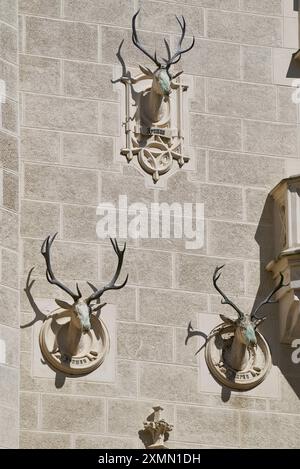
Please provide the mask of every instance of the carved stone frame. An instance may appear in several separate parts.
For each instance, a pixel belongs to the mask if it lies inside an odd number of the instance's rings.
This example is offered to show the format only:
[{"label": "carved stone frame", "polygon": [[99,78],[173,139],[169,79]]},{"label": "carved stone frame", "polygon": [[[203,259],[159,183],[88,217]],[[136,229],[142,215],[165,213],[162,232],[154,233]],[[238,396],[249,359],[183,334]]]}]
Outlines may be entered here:
[{"label": "carved stone frame", "polygon": [[[188,100],[191,96],[193,88],[193,81],[191,76],[180,76],[171,83],[172,92],[169,98],[169,118],[161,120],[146,128],[141,126],[139,106],[141,95],[150,91],[153,80],[146,75],[142,73],[132,78],[122,77],[119,83],[115,84],[121,96],[121,133],[119,141],[121,155],[140,172],[146,177],[147,185],[153,187],[153,183],[163,187],[166,181],[162,181],[164,175],[169,175],[186,165],[188,170],[194,170],[191,160],[193,154],[190,145],[189,113]],[[118,76],[119,67],[116,67],[114,75]],[[186,92],[191,88],[191,93]]]}]

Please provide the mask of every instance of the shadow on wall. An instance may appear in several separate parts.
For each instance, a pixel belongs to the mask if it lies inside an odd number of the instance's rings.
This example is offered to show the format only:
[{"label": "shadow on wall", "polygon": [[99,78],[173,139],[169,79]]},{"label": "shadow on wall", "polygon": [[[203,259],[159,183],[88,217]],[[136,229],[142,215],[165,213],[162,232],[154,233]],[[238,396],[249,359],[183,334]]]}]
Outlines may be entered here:
[{"label": "shadow on wall", "polygon": [[[300,52],[300,48],[298,51],[293,54],[292,55],[291,61],[288,69],[286,77],[289,78],[300,78],[300,62],[299,58]],[[300,9],[300,4],[299,0],[294,0],[294,4],[293,7],[294,11],[299,11]]]},{"label": "shadow on wall", "polygon": [[[26,328],[31,327],[37,322],[40,321],[43,323],[47,317],[39,308],[35,301],[33,296],[31,290],[36,280],[31,280],[31,276],[34,269],[34,267],[29,270],[24,290],[35,315],[34,319],[28,323],[20,326],[21,330]],[[65,383],[66,377],[64,374],[55,369],[51,367],[52,370],[56,373],[55,380],[55,385],[58,390],[63,387]],[[46,362],[43,361],[43,364],[46,365]]]},{"label": "shadow on wall", "polygon": [[[273,304],[265,306],[263,312],[267,317],[266,321],[261,324],[260,329],[269,344],[271,352],[273,365],[277,366],[296,394],[300,399],[300,364],[294,364],[291,357],[293,350],[290,345],[280,343],[279,336],[279,322],[278,320],[279,308],[277,304]],[[265,203],[259,222],[255,237],[260,249],[260,283],[253,308],[267,295],[274,286],[274,282],[270,273],[266,271],[266,266],[274,257],[274,249],[273,245],[274,239],[273,214],[273,200],[269,195]]]},{"label": "shadow on wall", "polygon": [[[197,336],[201,337],[205,340],[204,341],[200,347],[196,352],[195,355],[198,355],[199,352],[205,348],[209,339],[209,336],[201,331],[193,329],[191,322],[188,325],[187,332],[187,336],[185,340],[185,344],[186,346],[188,342],[191,337],[197,337]],[[225,386],[219,383],[219,384],[221,388],[221,398],[223,402],[227,402],[229,401],[231,396],[232,390]]]},{"label": "shadow on wall", "polygon": [[289,78],[300,78],[300,62],[298,56],[299,58],[299,50],[293,54],[291,60],[286,77]]}]

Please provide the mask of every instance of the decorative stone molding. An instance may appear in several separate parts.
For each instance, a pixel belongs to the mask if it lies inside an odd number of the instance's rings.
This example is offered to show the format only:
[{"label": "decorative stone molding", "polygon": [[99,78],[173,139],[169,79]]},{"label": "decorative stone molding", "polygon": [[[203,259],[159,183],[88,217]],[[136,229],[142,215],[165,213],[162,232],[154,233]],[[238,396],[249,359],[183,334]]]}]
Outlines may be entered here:
[{"label": "decorative stone molding", "polygon": [[109,350],[109,334],[103,322],[93,314],[100,310],[104,305],[98,303],[104,291],[121,289],[127,284],[128,276],[122,284],[116,285],[122,267],[126,244],[121,251],[116,240],[111,242],[118,259],[117,269],[111,281],[106,285],[98,289],[90,284],[94,292],[84,299],[77,283],[76,286],[76,293],[56,278],[52,269],[50,253],[52,244],[57,234],[52,237],[48,236],[43,243],[41,251],[46,263],[46,279],[52,284],[60,288],[72,298],[72,304],[56,299],[55,302],[61,307],[45,318],[40,332],[39,341],[42,354],[47,363],[53,368],[68,375],[84,375],[93,371],[102,364]]},{"label": "decorative stone molding", "polygon": [[[283,282],[284,278],[282,272],[280,275],[280,281],[277,285],[270,293],[258,306],[251,314],[242,312],[222,291],[217,282],[221,275],[221,270],[224,266],[216,267],[213,277],[213,285],[222,297],[222,304],[230,305],[238,315],[236,319],[228,317],[222,314],[220,316],[223,322],[212,330],[206,339],[205,354],[205,358],[208,368],[215,379],[220,383],[232,389],[241,390],[249,390],[260,384],[266,377],[270,370],[272,363],[270,350],[266,341],[257,328],[266,318],[258,315],[259,310],[266,304],[274,302],[272,299],[276,293],[286,287]],[[190,336],[194,335],[191,324],[188,331]]]},{"label": "decorative stone molding", "polygon": [[132,162],[136,168],[151,177],[153,182],[157,183],[161,176],[171,171],[176,163],[180,168],[189,161],[186,131],[188,119],[188,103],[186,93],[189,85],[180,78],[182,71],[172,75],[169,68],[179,61],[182,55],[194,46],[195,39],[193,38],[191,45],[184,49],[182,45],[185,35],[186,26],[184,17],[177,19],[181,29],[181,36],[174,54],[172,55],[169,44],[165,38],[167,57],[163,62],[158,59],[156,52],[152,55],[146,51],[139,41],[136,30],[136,19],[139,11],[133,16],[132,27],[133,33],[132,37],[134,45],[138,48],[155,63],[155,71],[140,65],[142,74],[132,77],[130,73],[123,69],[123,76],[119,79],[125,86],[125,91],[123,111],[123,126],[124,130],[121,153],[127,158],[128,163]]},{"label": "decorative stone molding", "polygon": [[40,348],[44,358],[52,367],[68,375],[82,375],[90,373],[99,367],[103,362],[109,350],[110,342],[107,328],[101,319],[94,316],[90,317],[91,326],[90,330],[84,334],[81,334],[80,340],[77,346],[77,350],[70,354],[69,352],[70,326],[72,319],[72,312],[69,310],[58,309],[48,316],[42,326],[39,337]]},{"label": "decorative stone molding", "polygon": [[282,343],[289,344],[295,339],[300,337],[300,175],[296,175],[282,180],[270,193],[274,201],[274,231],[275,253],[274,260],[267,265],[267,270],[273,273],[273,278],[277,279],[280,272],[284,272],[285,278],[289,281],[289,285],[277,292],[276,297],[279,303],[279,314],[280,340]]},{"label": "decorative stone molding", "polygon": [[169,424],[161,418],[161,412],[163,411],[163,407],[157,406],[153,408],[154,412],[148,417],[146,422],[144,422],[144,429],[139,432],[139,435],[144,444],[147,449],[167,449],[165,443],[169,438],[169,433],[173,430],[173,425]]},{"label": "decorative stone molding", "polygon": [[[54,299],[34,297],[35,310],[44,314],[45,318],[36,319],[32,325],[33,341],[31,353],[31,374],[32,378],[40,378],[54,380],[57,387],[63,387],[66,376],[71,376],[76,377],[76,381],[81,382],[112,383],[116,383],[116,364],[117,360],[116,355],[117,350],[116,335],[117,323],[116,325],[117,311],[116,305],[110,304],[106,304],[101,310],[101,326],[107,334],[108,341],[106,353],[105,353],[101,336],[97,344],[99,352],[99,359],[100,365],[92,370],[93,366],[96,364],[96,360],[90,363],[91,367],[87,373],[84,373],[85,365],[73,363],[68,366],[67,362],[64,371],[60,367],[60,362],[51,364],[51,361],[56,360],[56,357],[44,358],[51,351],[50,344],[46,351],[42,352],[40,344],[44,322],[54,316],[53,323],[58,327],[66,327],[69,320],[66,314],[69,311],[65,311],[65,316],[56,318],[63,312],[63,309],[58,309]],[[90,345],[89,337],[90,333],[87,333],[83,337],[89,341],[86,344]],[[104,355],[103,360],[101,363],[101,355]],[[99,315],[94,316],[97,320]],[[93,328],[90,334],[93,335]]]},{"label": "decorative stone molding", "polygon": [[247,347],[246,351],[246,359],[240,370],[236,370],[232,362],[232,353],[236,336],[236,327],[223,323],[213,329],[209,337],[205,350],[205,357],[208,368],[217,381],[231,389],[240,390],[249,390],[260,384],[266,377],[270,370],[272,364],[270,350],[266,341],[259,331],[255,331],[256,343],[255,347]]}]

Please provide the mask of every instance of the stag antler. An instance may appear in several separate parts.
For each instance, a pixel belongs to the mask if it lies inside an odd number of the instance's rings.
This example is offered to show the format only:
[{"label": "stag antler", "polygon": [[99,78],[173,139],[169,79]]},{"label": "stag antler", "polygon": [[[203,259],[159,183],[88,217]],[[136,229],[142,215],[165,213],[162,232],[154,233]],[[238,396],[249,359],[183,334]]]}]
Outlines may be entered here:
[{"label": "stag antler", "polygon": [[149,58],[155,63],[158,68],[166,68],[169,75],[169,70],[171,66],[177,63],[180,59],[182,54],[187,52],[192,49],[195,43],[195,37],[193,36],[192,42],[190,46],[185,49],[182,49],[182,44],[185,36],[186,30],[186,24],[185,19],[182,15],[182,20],[176,16],[176,18],[180,26],[181,30],[181,35],[175,52],[172,56],[171,53],[170,46],[166,38],[164,38],[164,42],[167,50],[168,58],[164,59],[165,65],[162,67],[162,63],[158,60],[156,51],[155,50],[154,55],[150,54],[140,42],[139,42],[136,30],[136,19],[140,11],[140,8],[133,17],[132,22],[132,40],[135,46],[139,49]]},{"label": "stag antler", "polygon": [[156,51],[154,52],[154,56],[148,52],[147,51],[143,45],[139,42],[136,30],[136,19],[140,11],[140,8],[135,14],[132,19],[132,40],[135,46],[143,52],[149,58],[160,68],[161,64],[158,60]]},{"label": "stag antler", "polygon": [[110,283],[100,289],[97,290],[86,299],[86,303],[89,305],[91,302],[96,300],[100,298],[105,291],[110,290],[117,290],[123,288],[126,284],[128,280],[128,274],[126,277],[125,281],[120,285],[114,285],[117,280],[120,274],[123,262],[123,259],[126,247],[126,242],[124,245],[123,250],[120,250],[117,241],[110,238],[111,243],[118,258],[118,263],[116,271]]},{"label": "stag antler", "polygon": [[244,313],[230,300],[228,298],[222,291],[219,287],[218,288],[217,282],[221,275],[221,269],[223,269],[224,265],[221,266],[216,268],[213,275],[213,282],[214,286],[219,293],[220,293],[223,298],[224,299],[220,301],[222,302],[220,303],[230,305],[238,314],[240,319],[242,319],[244,315]]},{"label": "stag antler", "polygon": [[288,284],[284,284],[283,282],[284,280],[284,276],[282,272],[280,272],[280,280],[279,284],[275,287],[267,297],[267,298],[260,303],[255,310],[251,315],[251,319],[257,319],[255,320],[266,319],[264,318],[258,318],[256,315],[260,308],[266,304],[273,304],[278,303],[278,300],[273,300],[271,299],[274,294],[282,288],[288,286]]},{"label": "stag antler", "polygon": [[76,283],[77,293],[73,293],[70,289],[55,278],[51,265],[50,253],[51,247],[58,233],[56,233],[51,238],[50,234],[44,241],[41,248],[41,253],[45,259],[47,268],[46,271],[46,277],[48,282],[59,287],[60,288],[73,298],[74,302],[75,302],[82,297],[82,295],[79,288],[78,283]]},{"label": "stag antler", "polygon": [[166,47],[168,54],[168,59],[164,59],[165,63],[166,61],[166,66],[167,72],[171,66],[172,65],[176,64],[180,59],[182,54],[183,54],[189,51],[194,47],[195,41],[195,37],[193,36],[192,42],[190,46],[185,49],[182,49],[182,43],[184,39],[186,31],[186,24],[185,19],[182,15],[182,23],[178,16],[176,16],[176,18],[180,26],[181,30],[181,36],[178,42],[178,44],[175,52],[172,57],[171,55],[170,48],[168,43],[166,39],[164,40],[166,45]]}]

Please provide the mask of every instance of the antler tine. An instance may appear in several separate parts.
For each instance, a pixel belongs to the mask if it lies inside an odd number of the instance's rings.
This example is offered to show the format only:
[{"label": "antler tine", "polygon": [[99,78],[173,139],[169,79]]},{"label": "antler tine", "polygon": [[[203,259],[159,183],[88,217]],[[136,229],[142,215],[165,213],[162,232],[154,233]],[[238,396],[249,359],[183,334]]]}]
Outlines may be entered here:
[{"label": "antler tine", "polygon": [[[163,59],[167,66],[167,70],[171,67],[167,65],[171,59],[171,53],[170,46],[166,38],[164,38],[164,42],[167,50],[168,56],[168,58],[167,59]],[[171,65],[176,65],[174,64],[178,63],[181,58],[181,55],[179,55],[177,59],[174,61],[173,61]]]},{"label": "antler tine", "polygon": [[126,242],[124,245],[123,249],[120,249],[116,239],[114,240],[110,238],[110,240],[114,250],[118,257],[118,263],[116,271],[111,281],[106,285],[100,289],[99,289],[93,293],[85,300],[88,305],[93,301],[99,299],[105,291],[110,290],[117,290],[123,288],[126,284],[128,280],[128,274],[123,283],[119,285],[115,285],[115,281],[116,282],[120,274],[123,262],[124,255],[126,248]]},{"label": "antler tine", "polygon": [[134,45],[139,49],[149,58],[159,67],[161,66],[161,63],[158,61],[156,52],[155,50],[154,56],[150,54],[140,42],[139,42],[136,29],[136,19],[140,11],[140,8],[134,15],[132,19],[132,40]]},{"label": "antler tine", "polygon": [[185,49],[181,49],[182,45],[185,35],[186,31],[186,22],[184,16],[182,16],[182,22],[178,16],[176,16],[176,18],[180,26],[181,30],[181,36],[178,43],[176,50],[172,57],[168,60],[167,65],[167,69],[168,69],[179,61],[181,57],[181,55],[187,52],[193,48],[195,43],[195,37],[193,36],[192,42],[190,46]]},{"label": "antler tine", "polygon": [[167,59],[163,59],[166,64],[168,63],[168,62],[171,58],[171,53],[170,46],[166,38],[164,38],[164,41],[166,48],[168,56],[168,58]]},{"label": "antler tine", "polygon": [[271,299],[274,294],[282,288],[288,286],[288,284],[284,284],[283,282],[284,280],[284,276],[282,272],[280,272],[280,280],[279,284],[275,287],[267,297],[266,299],[262,301],[251,315],[251,318],[256,319],[261,319],[256,316],[256,314],[260,308],[266,304],[271,304],[278,303],[278,301],[277,300],[273,300]]},{"label": "antler tine", "polygon": [[56,278],[53,272],[51,264],[50,253],[51,247],[58,233],[55,233],[51,238],[50,234],[44,241],[41,248],[41,252],[46,262],[46,277],[49,283],[57,286],[60,288],[73,298],[74,301],[77,301],[82,295],[79,288],[78,284],[76,284],[77,294],[73,293],[70,289],[57,279]]},{"label": "antler tine", "polygon": [[182,33],[181,32],[181,37],[179,42],[179,46],[181,46],[185,35],[186,28],[186,24],[185,19],[183,15],[181,16],[182,20],[182,24],[180,18],[176,15],[175,15],[178,22],[180,26]]},{"label": "antler tine", "polygon": [[230,305],[238,314],[240,319],[241,318],[244,316],[244,315],[242,311],[230,300],[228,298],[222,291],[219,287],[218,288],[217,282],[221,275],[221,269],[223,269],[224,265],[221,266],[216,268],[213,275],[213,282],[214,286],[219,293],[220,293],[223,298],[224,299],[220,301],[222,302],[220,303]]}]

